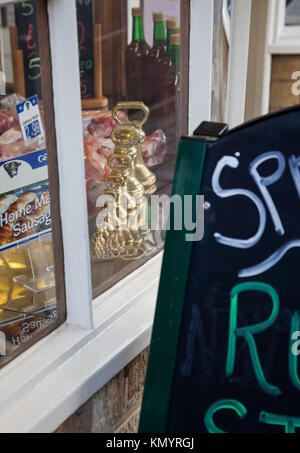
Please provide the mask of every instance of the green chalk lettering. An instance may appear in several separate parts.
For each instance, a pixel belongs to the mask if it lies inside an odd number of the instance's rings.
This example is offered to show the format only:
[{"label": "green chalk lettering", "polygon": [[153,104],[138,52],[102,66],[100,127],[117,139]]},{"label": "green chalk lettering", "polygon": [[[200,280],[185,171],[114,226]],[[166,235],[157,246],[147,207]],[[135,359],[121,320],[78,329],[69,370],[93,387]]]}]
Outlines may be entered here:
[{"label": "green chalk lettering", "polygon": [[[300,390],[300,381],[298,373],[297,365],[298,361],[297,356],[298,358],[299,353],[296,346],[299,344],[298,336],[300,328],[300,315],[297,310],[292,317],[291,326],[290,338],[289,353],[289,371],[290,377],[294,386],[295,386],[297,390]],[[297,340],[295,343],[293,340]]]},{"label": "green chalk lettering", "polygon": [[[231,298],[228,347],[226,367],[226,376],[228,377],[232,375],[234,371],[237,337],[244,337],[248,345],[253,368],[260,387],[264,392],[272,396],[278,396],[282,393],[279,388],[268,383],[265,377],[260,361],[255,341],[253,335],[261,332],[269,328],[275,321],[278,315],[279,309],[279,298],[275,289],[271,286],[267,284],[259,282],[247,282],[238,285],[233,288],[230,294]],[[271,297],[273,305],[272,311],[270,317],[264,321],[253,325],[239,328],[237,326],[238,302],[238,295],[246,291],[259,291],[267,293]]]},{"label": "green chalk lettering", "polygon": [[290,416],[273,414],[265,412],[261,412],[259,416],[259,421],[263,423],[268,424],[284,426],[285,428],[285,433],[295,433],[295,427],[299,428],[300,426],[300,418],[298,417],[292,417]]},{"label": "green chalk lettering", "polygon": [[210,406],[206,412],[204,419],[204,423],[209,433],[227,433],[219,428],[215,425],[213,418],[216,412],[227,409],[232,410],[237,413],[240,418],[244,418],[247,414],[247,410],[243,404],[236,400],[228,399],[223,399],[225,400],[220,400],[214,403]]}]

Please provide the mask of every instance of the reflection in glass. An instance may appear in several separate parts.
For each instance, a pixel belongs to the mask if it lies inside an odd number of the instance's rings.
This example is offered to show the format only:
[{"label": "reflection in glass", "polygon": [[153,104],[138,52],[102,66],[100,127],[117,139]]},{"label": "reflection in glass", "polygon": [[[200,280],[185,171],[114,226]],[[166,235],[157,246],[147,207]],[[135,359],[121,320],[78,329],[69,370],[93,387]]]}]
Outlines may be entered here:
[{"label": "reflection in glass", "polygon": [[37,334],[42,335],[46,329],[55,326],[63,317],[57,308],[55,286],[54,265],[52,245],[50,201],[47,161],[47,157],[41,82],[41,72],[37,26],[38,22],[35,0],[7,5],[0,8],[0,179],[0,365],[32,342]]},{"label": "reflection in glass", "polygon": [[286,5],[286,15],[285,24],[288,26],[300,26],[300,0],[287,0]]},{"label": "reflection in glass", "polygon": [[[78,26],[79,62],[82,92],[82,117],[90,241],[92,262],[92,283],[95,297],[141,265],[163,248],[164,233],[161,228],[151,231],[150,224],[153,213],[149,207],[148,217],[149,225],[142,231],[139,224],[133,221],[132,227],[126,230],[119,227],[111,229],[112,219],[119,225],[122,212],[120,205],[120,195],[124,189],[128,191],[127,199],[131,200],[132,196],[149,198],[153,194],[171,194],[171,190],[177,153],[180,105],[180,0],[149,0],[128,2],[128,10],[124,1],[96,0],[83,2],[76,0]],[[100,206],[101,195],[113,195],[116,202],[116,212],[103,230],[99,226],[99,217],[104,207]],[[132,207],[129,218],[133,219],[137,210]],[[139,199],[139,209],[144,205]]]}]

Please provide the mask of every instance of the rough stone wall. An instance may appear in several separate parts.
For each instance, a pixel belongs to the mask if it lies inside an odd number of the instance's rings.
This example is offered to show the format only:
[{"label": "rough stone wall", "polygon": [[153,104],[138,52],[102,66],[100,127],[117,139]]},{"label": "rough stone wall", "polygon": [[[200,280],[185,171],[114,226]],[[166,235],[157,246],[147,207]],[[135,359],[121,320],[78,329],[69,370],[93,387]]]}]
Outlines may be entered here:
[{"label": "rough stone wall", "polygon": [[148,349],[143,352],[127,366],[98,392],[94,395],[58,428],[57,433],[132,433],[137,432],[145,377],[148,354]]}]

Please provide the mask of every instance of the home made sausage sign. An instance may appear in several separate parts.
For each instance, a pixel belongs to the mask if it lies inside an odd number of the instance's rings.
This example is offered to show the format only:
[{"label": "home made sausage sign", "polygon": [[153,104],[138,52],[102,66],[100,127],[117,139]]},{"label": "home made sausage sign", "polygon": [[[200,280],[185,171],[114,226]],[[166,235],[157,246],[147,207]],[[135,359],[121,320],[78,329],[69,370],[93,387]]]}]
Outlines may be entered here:
[{"label": "home made sausage sign", "polygon": [[190,194],[191,178],[201,181],[199,193],[205,195],[205,232],[203,240],[192,245],[185,243],[180,232],[170,231],[167,240],[150,355],[141,421],[141,431],[212,433],[292,433],[300,431],[300,296],[300,109],[296,108],[261,119],[230,132],[215,142],[207,143],[196,138],[181,140],[175,187],[175,192]]}]

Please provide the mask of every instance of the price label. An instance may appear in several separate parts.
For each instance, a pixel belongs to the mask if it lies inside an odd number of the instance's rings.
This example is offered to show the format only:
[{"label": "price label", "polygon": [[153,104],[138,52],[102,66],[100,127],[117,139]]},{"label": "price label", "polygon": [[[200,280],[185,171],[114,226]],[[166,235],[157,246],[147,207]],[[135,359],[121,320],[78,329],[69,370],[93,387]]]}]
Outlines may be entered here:
[{"label": "price label", "polygon": [[17,105],[17,111],[20,125],[24,141],[25,140],[30,140],[34,139],[38,137],[42,139],[44,138],[44,133],[42,124],[40,111],[37,96],[34,96]]},{"label": "price label", "polygon": [[38,119],[25,127],[26,138],[28,139],[32,139],[36,137],[41,134],[41,131]]}]

